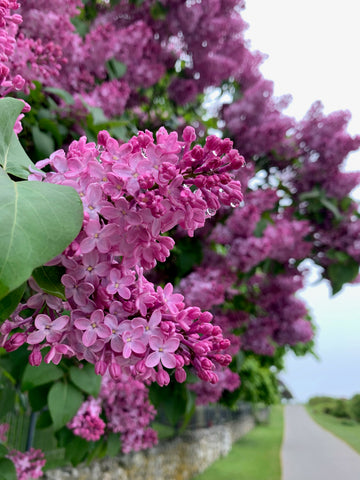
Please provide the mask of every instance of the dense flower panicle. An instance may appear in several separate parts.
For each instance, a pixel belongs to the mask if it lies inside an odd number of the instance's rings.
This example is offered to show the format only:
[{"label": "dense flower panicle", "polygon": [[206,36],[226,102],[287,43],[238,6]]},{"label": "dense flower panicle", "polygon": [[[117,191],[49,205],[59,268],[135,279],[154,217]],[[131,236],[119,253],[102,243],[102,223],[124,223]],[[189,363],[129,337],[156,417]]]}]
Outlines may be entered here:
[{"label": "dense flower panicle", "polygon": [[22,17],[17,13],[12,13],[12,10],[18,10],[20,5],[17,1],[3,0],[1,4],[0,13],[0,98],[15,90],[22,90],[25,82],[23,76],[14,71],[13,67],[10,60],[16,48],[16,36],[18,31],[19,25],[22,21]]},{"label": "dense flower panicle", "polygon": [[239,375],[233,372],[228,368],[222,370],[217,372],[219,380],[216,384],[210,384],[207,382],[202,381],[195,383],[189,385],[189,389],[195,393],[196,393],[196,405],[207,405],[210,403],[216,403],[221,397],[225,389],[232,392],[239,387],[241,383],[240,380]]},{"label": "dense flower panicle", "polygon": [[69,429],[73,430],[74,434],[83,438],[89,441],[96,441],[100,439],[104,433],[105,429],[105,422],[100,417],[102,409],[100,399],[95,399],[89,396],[89,399],[82,404],[75,416],[67,425]]},{"label": "dense flower panicle", "polygon": [[44,453],[38,449],[31,448],[28,452],[22,452],[15,450],[10,451],[7,456],[10,460],[14,463],[18,480],[27,480],[39,478],[43,475],[42,468],[45,465],[46,461],[44,457]]},{"label": "dense flower panicle", "polygon": [[[243,160],[228,139],[222,140],[212,136],[207,139],[204,147],[190,147],[196,138],[193,128],[186,127],[181,142],[175,133],[169,133],[163,128],[156,133],[156,142],[150,132],[141,132],[126,144],[121,145],[104,131],[99,133],[99,147],[83,138],[71,144],[67,154],[61,150],[55,152],[47,159],[37,163],[37,167],[51,166],[50,172],[30,174],[30,180],[55,183],[72,186],[78,191],[84,205],[84,223],[80,234],[52,264],[61,264],[66,270],[61,279],[67,300],[63,302],[45,293],[31,280],[35,293],[22,308],[33,307],[33,316],[21,318],[21,307],[2,330],[2,343],[9,351],[25,340],[32,349],[30,361],[37,366],[41,361],[41,350],[48,346],[52,347],[43,360],[58,363],[63,355],[76,357],[94,363],[97,373],[104,374],[107,370],[115,380],[123,373],[164,385],[170,381],[168,372],[163,369],[175,370],[176,378],[184,381],[186,377],[184,366],[191,365],[200,377],[213,383],[218,379],[213,370],[217,364],[227,365],[232,358],[220,356],[230,343],[222,337],[221,330],[211,325],[212,315],[201,312],[199,307],[185,307],[183,295],[174,292],[171,283],[157,288],[143,276],[143,269],[152,269],[158,261],[164,262],[174,245],[174,240],[164,234],[178,224],[191,235],[223,205],[228,205],[243,200],[240,185],[229,173],[243,164]],[[9,337],[11,329],[21,328],[25,339],[21,336],[15,343],[15,336]],[[62,314],[63,308],[71,313]]]},{"label": "dense flower panicle", "polygon": [[223,117],[229,130],[236,140],[236,145],[241,145],[241,149],[247,159],[255,155],[271,154],[273,150],[283,149],[286,142],[286,137],[287,133],[295,124],[294,120],[284,114],[280,111],[291,102],[289,97],[283,97],[277,101],[273,96],[273,83],[263,78],[249,88],[244,90],[244,94],[240,100],[224,107],[223,112]]},{"label": "dense flower panicle", "polygon": [[268,257],[278,261],[279,262],[285,264],[291,259],[302,259],[306,258],[310,255],[312,247],[311,243],[308,241],[304,241],[304,239],[310,232],[310,226],[308,221],[289,220],[278,215],[274,223],[267,226],[264,232],[264,236],[269,242],[272,247],[268,255]]},{"label": "dense flower panicle", "polygon": [[119,433],[123,452],[137,451],[151,447],[157,444],[157,433],[149,426],[151,422],[155,417],[156,411],[149,401],[148,394],[148,390],[143,382],[134,379],[125,375],[121,375],[116,382],[108,376],[103,377],[100,396],[107,423],[107,428],[115,433]]}]

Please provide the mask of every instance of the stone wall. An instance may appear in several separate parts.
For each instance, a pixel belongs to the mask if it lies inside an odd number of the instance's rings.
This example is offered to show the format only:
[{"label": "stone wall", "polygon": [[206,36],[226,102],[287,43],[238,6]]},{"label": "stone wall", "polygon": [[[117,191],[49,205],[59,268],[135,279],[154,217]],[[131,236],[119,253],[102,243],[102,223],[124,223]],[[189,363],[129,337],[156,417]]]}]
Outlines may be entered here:
[{"label": "stone wall", "polygon": [[[202,472],[218,458],[227,455],[230,451],[233,443],[250,431],[255,426],[255,417],[250,413],[242,413],[239,417],[220,425],[216,425],[205,428],[195,428],[187,431],[182,435],[173,439],[161,441],[156,447],[148,450],[93,462],[90,466],[79,466],[75,468],[66,468],[46,472],[44,478],[48,480],[189,480],[198,474]],[[268,414],[268,410],[257,413],[257,421],[266,421]]]}]

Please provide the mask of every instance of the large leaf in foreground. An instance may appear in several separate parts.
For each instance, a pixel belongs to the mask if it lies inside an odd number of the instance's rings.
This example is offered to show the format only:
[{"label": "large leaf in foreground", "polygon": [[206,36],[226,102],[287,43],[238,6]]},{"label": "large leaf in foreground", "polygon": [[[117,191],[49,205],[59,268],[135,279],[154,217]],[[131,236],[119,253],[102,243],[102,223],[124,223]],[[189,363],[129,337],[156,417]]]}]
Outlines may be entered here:
[{"label": "large leaf in foreground", "polygon": [[82,225],[83,209],[80,198],[75,190],[70,187],[38,182],[13,182],[3,173],[0,178],[0,299],[19,286],[30,277],[33,269],[42,265],[61,253],[78,234]]}]

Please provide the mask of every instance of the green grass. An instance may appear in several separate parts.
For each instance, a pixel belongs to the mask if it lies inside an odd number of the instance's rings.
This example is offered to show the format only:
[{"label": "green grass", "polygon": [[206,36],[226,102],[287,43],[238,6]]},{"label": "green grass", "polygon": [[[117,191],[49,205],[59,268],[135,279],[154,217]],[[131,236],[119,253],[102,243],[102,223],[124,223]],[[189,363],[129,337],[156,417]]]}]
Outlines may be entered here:
[{"label": "green grass", "polygon": [[282,406],[273,406],[271,412],[269,424],[259,425],[255,427],[252,431],[235,443],[229,455],[218,460],[200,475],[192,480],[281,480],[281,475],[280,454],[283,432],[283,411]]},{"label": "green grass", "polygon": [[314,408],[306,405],[307,410],[314,420],[321,426],[343,440],[355,450],[360,454],[360,424],[354,421],[346,419],[340,419],[324,413],[320,413],[316,411],[316,407]]}]

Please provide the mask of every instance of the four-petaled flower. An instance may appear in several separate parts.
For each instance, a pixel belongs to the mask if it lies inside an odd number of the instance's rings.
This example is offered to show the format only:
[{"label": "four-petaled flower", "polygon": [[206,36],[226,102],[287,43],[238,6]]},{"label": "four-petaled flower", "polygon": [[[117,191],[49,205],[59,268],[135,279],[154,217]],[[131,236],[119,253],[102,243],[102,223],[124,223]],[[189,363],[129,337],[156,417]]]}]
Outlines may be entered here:
[{"label": "four-petaled flower", "polygon": [[141,339],[143,335],[144,331],[144,326],[139,326],[133,329],[125,331],[122,335],[122,339],[124,343],[123,350],[123,357],[127,359],[131,356],[132,351],[138,354],[143,354],[146,350],[146,346]]},{"label": "four-petaled flower", "polygon": [[179,339],[175,337],[171,337],[167,339],[156,335],[157,336],[151,336],[149,340],[150,349],[155,350],[146,358],[145,365],[148,367],[153,367],[157,365],[161,362],[164,367],[169,368],[176,368],[176,358],[174,353],[178,348],[180,343]]},{"label": "four-petaled flower", "polygon": [[133,284],[135,275],[133,274],[123,276],[121,272],[117,269],[112,269],[110,273],[110,282],[106,289],[107,293],[114,295],[118,292],[119,296],[127,300],[131,298],[131,292],[129,288],[126,288],[130,285]]},{"label": "four-petaled flower", "polygon": [[65,315],[59,317],[52,321],[49,316],[44,314],[38,314],[35,320],[35,325],[38,330],[34,331],[29,334],[27,339],[27,343],[32,344],[37,344],[41,342],[46,338],[47,342],[51,343],[59,341],[62,336],[62,331],[69,321],[69,317]]},{"label": "four-petaled flower", "polygon": [[98,338],[104,339],[109,337],[112,333],[110,327],[104,324],[104,314],[102,310],[98,309],[91,313],[90,319],[84,317],[76,319],[74,323],[75,327],[81,330],[85,330],[82,336],[82,341],[85,346],[88,347],[94,344]]}]

